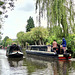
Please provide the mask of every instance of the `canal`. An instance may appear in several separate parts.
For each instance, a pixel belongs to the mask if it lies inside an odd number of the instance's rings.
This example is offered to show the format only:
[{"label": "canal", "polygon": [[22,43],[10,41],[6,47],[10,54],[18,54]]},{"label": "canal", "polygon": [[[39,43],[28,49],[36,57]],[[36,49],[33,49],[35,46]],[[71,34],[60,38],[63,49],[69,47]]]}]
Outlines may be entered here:
[{"label": "canal", "polygon": [[14,58],[11,59],[7,58],[6,54],[6,50],[1,50],[0,48],[0,75],[75,75],[75,59],[67,60],[64,61],[52,60],[49,59],[49,62],[48,60],[40,59],[29,57],[27,57],[27,56],[22,59],[21,58],[15,59],[17,58],[13,59]]}]

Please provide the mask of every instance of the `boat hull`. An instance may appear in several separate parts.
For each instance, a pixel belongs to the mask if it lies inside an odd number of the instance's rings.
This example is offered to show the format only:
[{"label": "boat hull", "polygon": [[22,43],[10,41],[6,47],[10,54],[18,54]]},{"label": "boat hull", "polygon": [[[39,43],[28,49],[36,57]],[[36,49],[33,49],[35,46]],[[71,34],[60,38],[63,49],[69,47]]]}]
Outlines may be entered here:
[{"label": "boat hull", "polygon": [[17,53],[11,53],[7,54],[7,57],[12,58],[20,58],[21,57],[22,58],[23,57],[23,53],[19,52],[21,53],[15,52]]},{"label": "boat hull", "polygon": [[62,59],[63,60],[67,59],[71,59],[71,54],[67,53],[65,54],[58,54],[58,59]]},{"label": "boat hull", "polygon": [[55,58],[61,60],[71,59],[71,54],[68,53],[64,54],[56,54],[53,52],[40,51],[27,50],[26,49],[26,53],[32,55],[41,56],[46,57],[50,57]]}]

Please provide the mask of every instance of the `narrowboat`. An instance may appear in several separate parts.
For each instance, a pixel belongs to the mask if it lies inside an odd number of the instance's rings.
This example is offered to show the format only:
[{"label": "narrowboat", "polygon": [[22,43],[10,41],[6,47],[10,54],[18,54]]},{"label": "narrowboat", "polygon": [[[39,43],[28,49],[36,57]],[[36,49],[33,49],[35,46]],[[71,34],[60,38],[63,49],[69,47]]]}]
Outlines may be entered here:
[{"label": "narrowboat", "polygon": [[41,56],[46,57],[50,57],[63,60],[66,59],[71,59],[71,54],[66,52],[64,55],[64,53],[60,47],[55,50],[57,50],[56,53],[53,51],[52,46],[48,45],[50,46],[44,45],[35,45],[37,46],[33,45],[32,46],[28,46],[28,48],[26,50],[26,54],[31,55]]},{"label": "narrowboat", "polygon": [[19,46],[15,44],[12,45],[7,47],[6,54],[6,56],[10,58],[11,57],[12,58],[16,58],[23,57],[23,55],[22,48]]}]

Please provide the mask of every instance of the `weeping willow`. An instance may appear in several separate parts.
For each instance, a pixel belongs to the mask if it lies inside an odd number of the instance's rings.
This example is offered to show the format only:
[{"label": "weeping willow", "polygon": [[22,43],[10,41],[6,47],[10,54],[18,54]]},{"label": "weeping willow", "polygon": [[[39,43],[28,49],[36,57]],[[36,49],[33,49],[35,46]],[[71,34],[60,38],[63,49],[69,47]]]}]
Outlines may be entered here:
[{"label": "weeping willow", "polygon": [[72,0],[70,0],[70,10],[69,8],[70,15],[68,19],[69,19],[70,27],[71,31],[70,29],[70,32],[74,32],[75,35],[75,26],[74,19],[75,13],[73,8],[73,4]]},{"label": "weeping willow", "polygon": [[[74,26],[75,28],[74,19],[74,12],[72,4],[73,3],[72,0],[67,1],[69,0],[36,0],[36,11],[39,7],[39,14],[40,12],[39,17],[40,22],[39,20],[40,23],[41,19],[41,15],[46,15],[47,19],[47,28],[50,29],[51,32],[51,28],[53,31],[54,26],[59,26],[62,30],[63,36],[67,36],[71,29],[71,32],[75,32]],[[44,13],[45,12],[47,13]]]}]

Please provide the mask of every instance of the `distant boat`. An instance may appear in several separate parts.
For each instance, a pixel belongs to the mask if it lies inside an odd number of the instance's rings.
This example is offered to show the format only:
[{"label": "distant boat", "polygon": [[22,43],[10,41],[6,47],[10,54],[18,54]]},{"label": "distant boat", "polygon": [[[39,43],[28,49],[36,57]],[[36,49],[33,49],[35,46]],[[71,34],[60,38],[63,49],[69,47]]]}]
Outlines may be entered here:
[{"label": "distant boat", "polygon": [[12,45],[8,47],[7,46],[6,55],[7,57],[11,57],[16,58],[23,57],[23,55],[22,48],[19,46],[15,44]]},{"label": "distant boat", "polygon": [[29,55],[34,55],[38,56],[39,59],[39,56],[48,57],[50,57],[58,59],[71,59],[71,54],[69,53],[64,54],[63,52],[58,49],[57,48],[57,53],[56,53],[52,50],[51,46],[41,45],[35,45],[37,46],[33,45],[32,46],[28,46],[28,50],[27,48],[26,53]]}]

